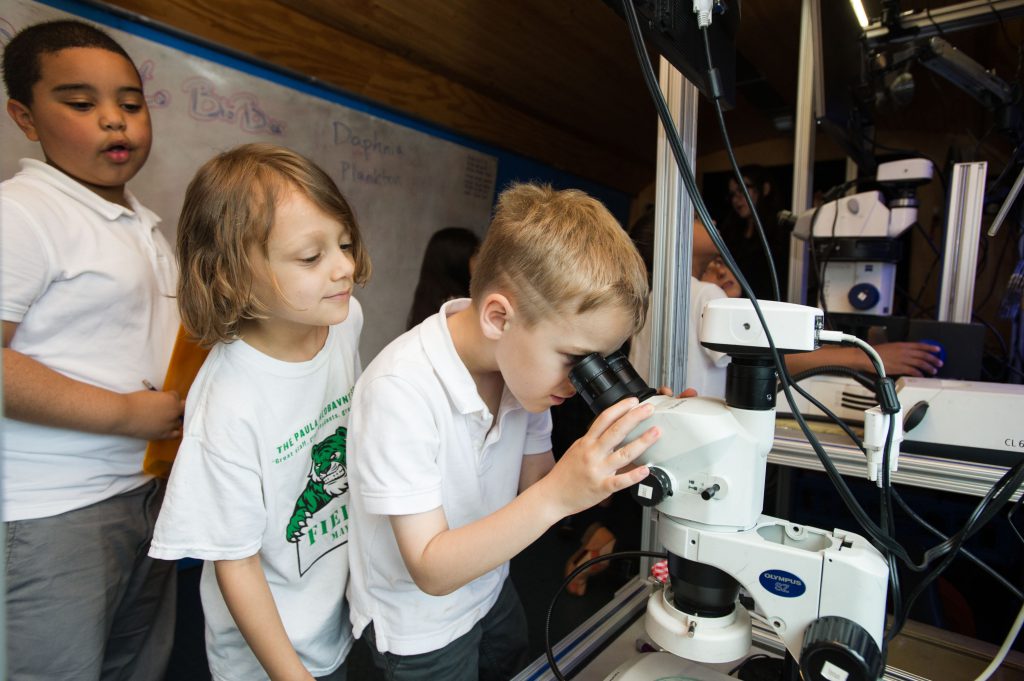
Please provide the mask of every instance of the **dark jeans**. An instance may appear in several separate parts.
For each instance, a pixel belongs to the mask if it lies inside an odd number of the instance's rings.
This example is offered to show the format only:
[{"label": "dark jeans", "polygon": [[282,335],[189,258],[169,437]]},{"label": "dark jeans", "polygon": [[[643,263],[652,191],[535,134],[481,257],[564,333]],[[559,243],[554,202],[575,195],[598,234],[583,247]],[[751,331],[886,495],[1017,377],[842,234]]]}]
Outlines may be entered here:
[{"label": "dark jeans", "polygon": [[467,633],[440,649],[426,653],[406,656],[378,652],[372,623],[367,626],[364,632],[376,666],[382,670],[389,681],[504,681],[511,678],[527,664],[528,633],[525,614],[518,596],[510,579],[506,579],[498,599],[488,613]]}]

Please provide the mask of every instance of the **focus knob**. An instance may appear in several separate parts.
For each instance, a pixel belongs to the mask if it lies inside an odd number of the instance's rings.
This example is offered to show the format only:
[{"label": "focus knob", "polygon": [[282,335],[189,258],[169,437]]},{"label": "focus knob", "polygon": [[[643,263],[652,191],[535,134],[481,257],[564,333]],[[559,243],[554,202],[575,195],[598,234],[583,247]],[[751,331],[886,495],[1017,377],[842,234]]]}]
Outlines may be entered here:
[{"label": "focus knob", "polygon": [[630,488],[630,492],[634,499],[642,506],[654,506],[673,494],[671,479],[667,472],[657,467],[650,467],[650,473],[646,478],[636,485]]},{"label": "focus knob", "polygon": [[842,617],[826,616],[815,621],[806,629],[800,665],[804,678],[810,681],[832,681],[836,679],[847,681],[877,681],[882,673],[882,658],[877,644],[867,631],[857,623]]}]

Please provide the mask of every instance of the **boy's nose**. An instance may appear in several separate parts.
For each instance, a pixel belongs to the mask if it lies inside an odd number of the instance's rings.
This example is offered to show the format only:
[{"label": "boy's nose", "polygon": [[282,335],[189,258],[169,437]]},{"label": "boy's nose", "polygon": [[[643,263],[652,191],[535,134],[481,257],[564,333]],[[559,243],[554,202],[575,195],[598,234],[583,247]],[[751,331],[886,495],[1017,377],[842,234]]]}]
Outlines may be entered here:
[{"label": "boy's nose", "polygon": [[103,112],[100,119],[100,123],[103,128],[107,130],[123,130],[126,126],[126,122],[122,113],[118,110],[115,111]]}]

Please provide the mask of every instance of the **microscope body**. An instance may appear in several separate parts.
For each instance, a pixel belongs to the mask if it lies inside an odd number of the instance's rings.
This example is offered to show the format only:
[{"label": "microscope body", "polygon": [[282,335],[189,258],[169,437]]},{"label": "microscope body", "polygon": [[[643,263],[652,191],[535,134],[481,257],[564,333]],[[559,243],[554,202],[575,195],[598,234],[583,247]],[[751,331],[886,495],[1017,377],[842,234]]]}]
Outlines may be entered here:
[{"label": "microscope body", "polygon": [[[650,597],[644,624],[650,637],[665,650],[697,662],[727,662],[746,655],[751,643],[751,614],[739,600],[741,588],[754,600],[754,615],[774,629],[809,680],[874,681],[880,674],[888,573],[886,560],[863,537],[839,530],[829,532],[762,515],[766,461],[774,439],[776,380],[774,365],[762,349],[768,346],[748,300],[730,299],[711,302],[705,309],[700,341],[733,356],[727,374],[726,401],[705,397],[677,398],[654,394],[622,356],[587,356],[569,376],[595,413],[631,394],[654,406],[654,413],[625,438],[628,443],[655,425],[662,434],[637,461],[649,467],[649,476],[631,491],[638,502],[658,510],[658,538],[669,554],[669,582]],[[761,305],[780,351],[815,350],[821,322],[820,310],[764,300]]]},{"label": "microscope body", "polygon": [[[733,409],[720,399],[700,397],[678,399],[656,394],[645,401],[654,407],[654,412],[628,440],[656,425],[661,431],[661,436],[637,461],[652,468],[653,480],[645,480],[638,488],[638,501],[645,505],[654,505],[663,516],[681,518],[711,528],[733,531],[753,526],[761,512],[767,459],[774,435],[774,410],[751,410]],[[650,492],[644,486],[653,486]]]},{"label": "microscope body", "polygon": [[[761,514],[765,468],[774,430],[774,410],[738,410],[719,400],[707,398],[672,399],[661,396],[649,398],[656,410],[642,427],[658,426],[662,431],[661,439],[639,459],[653,469],[652,476],[660,479],[654,492],[637,491],[638,498],[658,498],[658,538],[670,555],[670,582],[650,597],[644,626],[655,643],[678,656],[700,662],[726,662],[747,655],[751,641],[750,613],[738,601],[739,587],[754,600],[754,611],[776,632],[796,661],[822,642],[843,641],[844,655],[867,658],[877,657],[882,641],[886,602],[888,569],[883,557],[861,536],[839,530],[829,532]],[[841,661],[829,659],[827,664],[847,672]]]},{"label": "microscope body", "polygon": [[801,239],[810,240],[821,281],[819,295],[822,303],[832,314],[891,315],[895,285],[896,265],[903,256],[902,245],[898,238],[917,222],[918,204],[915,193],[916,187],[929,181],[933,174],[932,164],[924,159],[906,159],[879,164],[876,181],[892,195],[887,199],[881,191],[867,191],[830,201],[795,218],[794,235]]}]

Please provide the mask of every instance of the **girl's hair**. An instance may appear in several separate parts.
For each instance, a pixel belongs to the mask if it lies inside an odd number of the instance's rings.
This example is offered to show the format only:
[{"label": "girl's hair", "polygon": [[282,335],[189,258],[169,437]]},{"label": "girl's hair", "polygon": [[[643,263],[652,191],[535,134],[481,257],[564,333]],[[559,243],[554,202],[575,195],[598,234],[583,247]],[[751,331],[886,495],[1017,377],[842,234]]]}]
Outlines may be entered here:
[{"label": "girl's hair", "polygon": [[[773,177],[766,168],[758,164],[749,164],[744,166],[740,170],[741,174],[745,180],[749,180],[750,182],[758,192],[763,194],[764,183],[773,183]],[[734,180],[736,178],[729,178]]]},{"label": "girl's hair", "polygon": [[352,209],[331,178],[315,163],[286,148],[264,143],[240,145],[216,156],[200,168],[188,186],[177,230],[177,254],[180,272],[178,303],[183,326],[203,347],[236,339],[240,321],[263,317],[267,301],[257,300],[254,294],[254,254],[257,248],[265,259],[268,255],[268,242],[278,203],[290,189],[298,190],[317,207],[346,227],[351,237],[355,284],[365,285],[371,273],[371,265]]},{"label": "girl's hair", "polygon": [[620,306],[632,314],[635,334],[644,324],[649,290],[645,266],[630,238],[603,204],[581,191],[572,189],[557,191],[546,185],[516,184],[503,191],[499,198],[495,214],[480,250],[471,284],[472,299],[478,303],[490,292],[497,291],[510,296],[528,326],[559,315],[584,313],[592,309]]},{"label": "girl's hair", "polygon": [[480,246],[480,239],[473,231],[459,227],[447,227],[436,232],[431,236],[425,249],[419,277],[406,326],[411,328],[436,312],[446,300],[468,296],[470,288],[470,261]]}]

